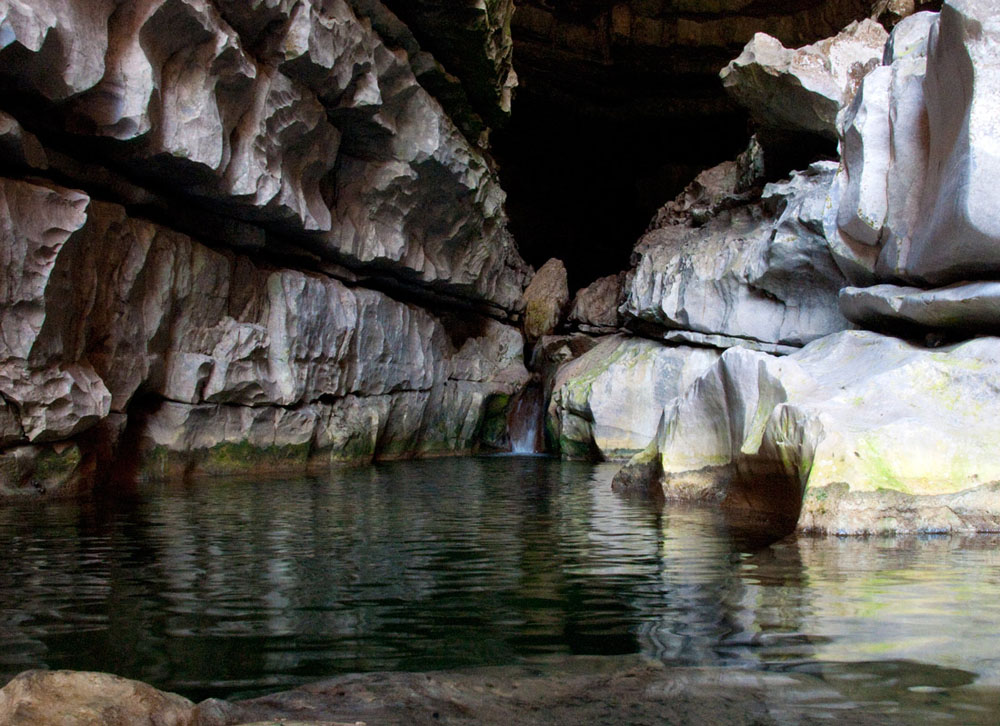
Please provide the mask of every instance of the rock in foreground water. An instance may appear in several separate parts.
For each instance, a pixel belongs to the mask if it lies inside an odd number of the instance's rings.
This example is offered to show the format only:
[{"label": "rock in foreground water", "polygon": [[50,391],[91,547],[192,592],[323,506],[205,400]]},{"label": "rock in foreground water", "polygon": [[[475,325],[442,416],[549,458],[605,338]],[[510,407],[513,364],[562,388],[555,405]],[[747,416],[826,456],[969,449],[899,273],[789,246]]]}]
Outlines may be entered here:
[{"label": "rock in foreground water", "polygon": [[[1000,436],[1000,395],[994,383],[1000,375],[1000,338],[981,338],[945,348],[929,349],[879,334],[852,331],[826,337],[785,359],[737,348],[730,350],[665,411],[654,446],[633,462],[647,478],[661,476],[666,497],[714,499],[733,509],[749,509],[797,519],[804,496],[808,503],[799,528],[848,534],[878,531],[995,531],[1000,528],[1000,493],[989,485],[1000,480],[1000,463],[992,453]],[[913,516],[896,516],[896,511],[922,510]],[[862,516],[846,516],[851,508],[867,512]]]}]

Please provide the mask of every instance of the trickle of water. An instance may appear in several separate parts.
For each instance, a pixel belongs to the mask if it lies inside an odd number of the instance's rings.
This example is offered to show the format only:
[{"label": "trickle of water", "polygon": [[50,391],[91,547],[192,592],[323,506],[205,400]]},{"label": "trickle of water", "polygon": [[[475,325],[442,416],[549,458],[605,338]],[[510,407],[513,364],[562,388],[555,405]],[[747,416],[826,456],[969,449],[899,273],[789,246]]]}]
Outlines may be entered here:
[{"label": "trickle of water", "polygon": [[511,443],[512,453],[519,454],[532,454],[542,452],[543,446],[541,442],[543,397],[541,387],[534,385],[529,385],[522,390],[513,403],[508,419],[508,433]]}]

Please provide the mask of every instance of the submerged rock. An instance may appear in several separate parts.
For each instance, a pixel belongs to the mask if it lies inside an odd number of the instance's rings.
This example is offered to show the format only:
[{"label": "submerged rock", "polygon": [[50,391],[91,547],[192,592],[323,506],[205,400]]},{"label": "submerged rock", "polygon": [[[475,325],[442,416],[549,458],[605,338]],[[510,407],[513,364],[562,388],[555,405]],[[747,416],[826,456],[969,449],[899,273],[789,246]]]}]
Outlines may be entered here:
[{"label": "submerged rock", "polygon": [[[794,355],[778,358],[737,348],[731,349],[666,410],[651,452],[659,458],[666,497],[715,499],[729,507],[755,510],[798,519],[804,496],[808,503],[799,528],[835,532],[996,530],[1000,525],[995,489],[975,489],[1000,480],[1000,465],[990,452],[1000,433],[1000,419],[988,413],[999,403],[993,381],[1000,372],[1000,339],[982,338],[934,351],[870,332],[845,332],[816,341]],[[958,515],[946,505],[952,500],[966,502],[966,510]],[[891,513],[907,507],[922,512],[908,519]],[[852,507],[867,510],[867,516],[854,518],[845,514]],[[650,453],[634,462],[648,469]]]},{"label": "submerged rock", "polygon": [[561,367],[556,374],[547,414],[547,427],[551,438],[564,458],[625,459],[645,447],[655,433],[663,407],[687,388],[693,380],[718,359],[720,353],[707,349],[668,346],[653,341],[617,335],[606,338],[592,349]]}]

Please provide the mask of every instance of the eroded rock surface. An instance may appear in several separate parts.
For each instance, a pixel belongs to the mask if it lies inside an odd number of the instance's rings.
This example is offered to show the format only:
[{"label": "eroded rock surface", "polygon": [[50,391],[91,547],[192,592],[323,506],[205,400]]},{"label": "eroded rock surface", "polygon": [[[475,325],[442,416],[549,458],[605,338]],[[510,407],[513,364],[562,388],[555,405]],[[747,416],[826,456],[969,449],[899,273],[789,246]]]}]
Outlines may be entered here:
[{"label": "eroded rock surface", "polygon": [[821,227],[828,191],[837,165],[821,161],[786,182],[766,186],[760,203],[722,206],[701,225],[669,224],[647,233],[636,246],[637,265],[631,276],[622,313],[665,330],[683,330],[701,334],[747,338],[766,343],[799,345],[850,326],[836,307],[836,296],[846,281],[833,259]]},{"label": "eroded rock surface", "polygon": [[[800,528],[830,532],[995,530],[999,526],[995,482],[1000,481],[1000,468],[989,452],[1000,431],[1000,419],[990,414],[998,391],[992,383],[1000,363],[1000,342],[995,338],[980,338],[947,348],[928,349],[875,333],[852,331],[826,337],[783,359],[733,347],[665,411],[651,454],[659,459],[666,496],[716,499],[731,507],[752,509],[797,519],[804,495],[808,519],[799,520]],[[962,512],[949,508],[948,502],[967,502]],[[635,462],[648,469],[649,452]],[[906,507],[916,512],[912,517],[897,516]],[[865,516],[852,517],[851,508],[867,511]]]},{"label": "eroded rock surface", "polygon": [[435,98],[417,80],[414,65],[424,61],[419,47],[393,48],[345,1],[253,5],[201,0],[146,0],[120,7],[109,1],[82,5],[56,0],[39,4],[1,3],[0,14],[8,30],[0,56],[0,85],[28,97],[32,105],[54,106],[54,113],[23,112],[45,138],[72,145],[99,139],[118,172],[167,193],[181,193],[217,214],[260,225],[333,262],[388,270],[404,279],[512,310],[528,276],[505,225],[502,191],[486,157],[464,137]]},{"label": "eroded rock surface", "polygon": [[594,348],[559,368],[554,380],[547,416],[547,427],[562,456],[568,458],[626,459],[645,447],[655,433],[664,406],[681,393],[720,356],[717,351],[682,346],[672,347],[652,341],[618,335],[605,338]]},{"label": "eroded rock surface", "polygon": [[729,63],[721,73],[723,85],[732,97],[748,109],[756,122],[765,129],[814,133],[833,139],[837,138],[837,116],[840,110],[851,101],[862,78],[880,62],[887,36],[882,26],[870,19],[852,24],[838,35],[798,49],[786,49],[778,39],[763,33],[757,33],[738,58]]},{"label": "eroded rock surface", "polygon": [[[2,294],[4,305],[0,390],[5,400],[4,441],[9,447],[67,442],[113,415],[129,414],[141,398],[142,437],[153,450],[147,473],[202,470],[220,473],[228,468],[305,467],[311,463],[468,451],[474,441],[488,395],[514,392],[527,380],[519,331],[486,318],[458,344],[438,316],[370,289],[352,288],[324,275],[261,267],[245,257],[209,249],[189,237],[127,214],[121,206],[94,201],[78,191],[7,180],[0,189],[8,220],[3,249],[11,256]],[[25,485],[22,480],[3,482],[7,489]]]}]

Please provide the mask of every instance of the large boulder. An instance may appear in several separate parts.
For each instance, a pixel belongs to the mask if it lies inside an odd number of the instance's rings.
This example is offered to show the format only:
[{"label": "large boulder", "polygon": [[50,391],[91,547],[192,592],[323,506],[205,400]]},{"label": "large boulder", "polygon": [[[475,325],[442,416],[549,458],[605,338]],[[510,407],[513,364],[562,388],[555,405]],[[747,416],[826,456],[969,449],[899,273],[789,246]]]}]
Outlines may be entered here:
[{"label": "large boulder", "polygon": [[791,356],[779,358],[734,347],[666,409],[654,444],[634,462],[646,476],[661,477],[666,496],[705,498],[722,501],[726,506],[785,516],[805,530],[835,532],[996,530],[1000,520],[1000,466],[992,450],[1000,434],[1000,419],[991,413],[1000,402],[994,381],[1000,372],[1000,338],[981,338],[947,348],[929,349],[870,332],[848,331],[819,340]]},{"label": "large boulder", "polygon": [[787,181],[766,186],[761,202],[720,208],[702,226],[666,225],[647,233],[636,246],[637,267],[632,272],[622,313],[648,326],[666,330],[682,330],[709,335],[721,335],[775,344],[798,345],[850,326],[836,306],[836,296],[846,280],[833,259],[822,229],[828,190],[837,167],[833,162],[819,162]]},{"label": "large boulder", "polygon": [[615,335],[606,338],[592,349],[561,367],[556,375],[547,414],[547,426],[550,437],[564,458],[626,459],[645,447],[654,435],[664,406],[678,395],[720,356],[713,350],[680,346],[672,347],[654,341]]},{"label": "large boulder", "polygon": [[552,334],[561,321],[569,301],[569,295],[567,271],[562,261],[552,257],[532,277],[521,299],[524,310],[523,329],[529,342],[533,342],[546,335]]},{"label": "large boulder", "polygon": [[620,273],[600,278],[585,288],[578,291],[572,302],[567,318],[569,323],[586,332],[597,333],[606,333],[613,332],[621,327],[622,319],[619,308],[623,300],[626,274]]},{"label": "large boulder", "polygon": [[739,57],[729,63],[720,73],[723,85],[732,97],[748,109],[758,125],[764,129],[812,133],[832,139],[837,139],[837,115],[842,108],[849,103],[864,75],[880,62],[887,35],[882,26],[871,20],[864,20],[850,25],[838,35],[798,49],[786,49],[779,40],[764,33],[757,33]]}]

